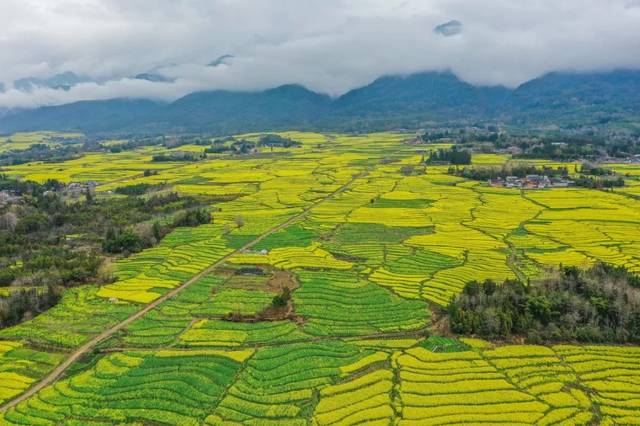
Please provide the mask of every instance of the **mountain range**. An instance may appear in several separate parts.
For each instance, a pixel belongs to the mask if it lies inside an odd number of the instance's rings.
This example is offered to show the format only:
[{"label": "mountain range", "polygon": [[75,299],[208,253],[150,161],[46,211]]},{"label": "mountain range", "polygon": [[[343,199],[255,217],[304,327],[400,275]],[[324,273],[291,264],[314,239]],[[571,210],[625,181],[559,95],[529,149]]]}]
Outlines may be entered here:
[{"label": "mountain range", "polygon": [[90,133],[208,132],[221,134],[284,129],[358,131],[417,128],[433,123],[466,123],[478,121],[496,121],[518,125],[556,125],[568,127],[640,120],[640,71],[621,70],[609,72],[584,74],[552,73],[527,82],[516,88],[477,86],[466,83],[450,73],[427,72],[403,76],[384,76],[363,87],[352,90],[337,98],[314,92],[298,85],[286,85],[258,92],[238,92],[221,90],[196,92],[169,103],[138,99],[120,99],[75,102],[70,104],[7,112],[0,116],[0,132],[43,130],[78,130]]}]

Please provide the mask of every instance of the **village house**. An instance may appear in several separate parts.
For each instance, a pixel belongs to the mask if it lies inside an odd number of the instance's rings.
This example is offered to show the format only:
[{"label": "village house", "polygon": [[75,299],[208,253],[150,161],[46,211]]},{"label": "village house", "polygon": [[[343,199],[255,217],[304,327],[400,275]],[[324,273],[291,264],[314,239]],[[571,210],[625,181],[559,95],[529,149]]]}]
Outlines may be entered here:
[{"label": "village house", "polygon": [[497,187],[527,189],[536,189],[559,188],[572,186],[573,182],[569,179],[553,177],[552,178],[542,175],[527,175],[526,177],[522,178],[514,176],[507,176],[506,178],[490,179],[488,182],[490,186]]},{"label": "village house", "polygon": [[509,147],[502,149],[498,150],[497,152],[499,153],[513,155],[519,155],[523,153],[523,149],[517,146],[509,146]]},{"label": "village house", "polygon": [[88,181],[86,182],[72,182],[67,185],[63,190],[63,194],[76,198],[83,194],[89,193],[93,195],[97,186],[98,186],[97,182],[93,181]]}]

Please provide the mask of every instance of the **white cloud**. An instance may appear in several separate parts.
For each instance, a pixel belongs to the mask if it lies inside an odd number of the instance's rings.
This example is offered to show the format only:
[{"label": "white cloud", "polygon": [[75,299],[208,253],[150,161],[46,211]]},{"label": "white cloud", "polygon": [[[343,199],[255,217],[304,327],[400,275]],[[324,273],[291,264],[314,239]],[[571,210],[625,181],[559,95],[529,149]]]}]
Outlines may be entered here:
[{"label": "white cloud", "polygon": [[[0,79],[8,90],[0,94],[0,106],[31,106],[127,96],[171,100],[195,90],[216,89],[255,90],[287,83],[298,83],[335,96],[385,74],[450,69],[470,83],[515,85],[550,71],[585,71],[640,67],[640,10],[638,0],[477,0],[47,0],[1,0],[0,11]],[[11,89],[13,80],[30,76],[45,77],[68,70],[103,83],[84,83],[67,91],[42,88],[26,93]],[[455,19],[463,23],[465,32],[454,37],[443,37],[433,32],[435,26]],[[127,78],[151,70],[176,78],[175,83],[155,83]],[[223,54],[235,55],[230,65],[212,68],[205,65]]]}]

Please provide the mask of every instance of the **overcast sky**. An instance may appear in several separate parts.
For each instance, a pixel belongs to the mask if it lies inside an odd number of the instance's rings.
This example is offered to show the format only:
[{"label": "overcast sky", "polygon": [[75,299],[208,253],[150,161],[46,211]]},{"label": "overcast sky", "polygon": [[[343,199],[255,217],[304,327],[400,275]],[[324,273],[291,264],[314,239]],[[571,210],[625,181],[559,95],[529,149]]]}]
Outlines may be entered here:
[{"label": "overcast sky", "polygon": [[[6,89],[0,95],[0,106],[8,107],[66,103],[74,100],[119,97],[144,97],[171,100],[196,90],[213,89],[256,90],[293,82],[336,96],[386,74],[399,74],[430,70],[451,70],[461,78],[475,84],[500,84],[512,87],[550,71],[585,71],[640,67],[640,0],[0,0],[0,80]],[[13,81],[27,77],[45,78],[68,70],[95,80],[75,86],[69,90],[36,88],[27,93],[13,88]],[[434,27],[453,20],[460,21],[462,32],[447,36],[434,31]],[[175,79],[172,83],[148,82],[130,77],[148,71]],[[206,65],[225,53],[235,57],[216,68]]]}]

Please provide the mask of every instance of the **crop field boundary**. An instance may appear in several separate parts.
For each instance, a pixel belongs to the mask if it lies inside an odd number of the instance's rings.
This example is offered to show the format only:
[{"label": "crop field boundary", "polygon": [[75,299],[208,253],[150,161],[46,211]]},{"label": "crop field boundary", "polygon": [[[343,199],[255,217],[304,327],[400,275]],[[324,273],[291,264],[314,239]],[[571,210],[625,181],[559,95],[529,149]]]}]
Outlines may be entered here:
[{"label": "crop field boundary", "polygon": [[246,244],[221,258],[177,287],[166,293],[125,319],[94,337],[73,351],[67,358],[45,377],[33,385],[23,393],[4,403],[0,408],[0,412],[4,412],[34,395],[47,386],[57,381],[60,377],[73,363],[100,343],[145,315],[163,303],[172,298],[208,274],[212,272],[230,258],[235,255],[249,249],[269,236],[286,228],[305,216],[314,208],[337,195],[343,192],[357,180],[366,176],[368,172],[364,171],[353,176],[349,181],[326,196],[305,208],[301,212],[282,223],[268,230]]},{"label": "crop field boundary", "polygon": [[[303,343],[317,343],[346,340],[345,342],[367,340],[391,340],[407,338],[415,338],[424,337],[428,331],[433,327],[426,326],[415,330],[394,332],[382,332],[363,335],[355,337],[347,334],[342,335],[338,334],[329,336],[322,336],[311,338],[303,338],[274,344],[264,343],[255,343],[248,345],[240,345],[232,348],[237,351],[257,348],[265,348],[278,347]],[[197,352],[209,349],[213,347],[179,347],[169,346],[167,347],[114,347],[99,349],[99,353],[106,354],[128,352],[148,352],[152,353],[162,349],[168,348],[173,352],[182,352],[186,353],[193,352]],[[434,304],[433,307],[439,307]],[[220,348],[213,346],[217,349]]]}]

